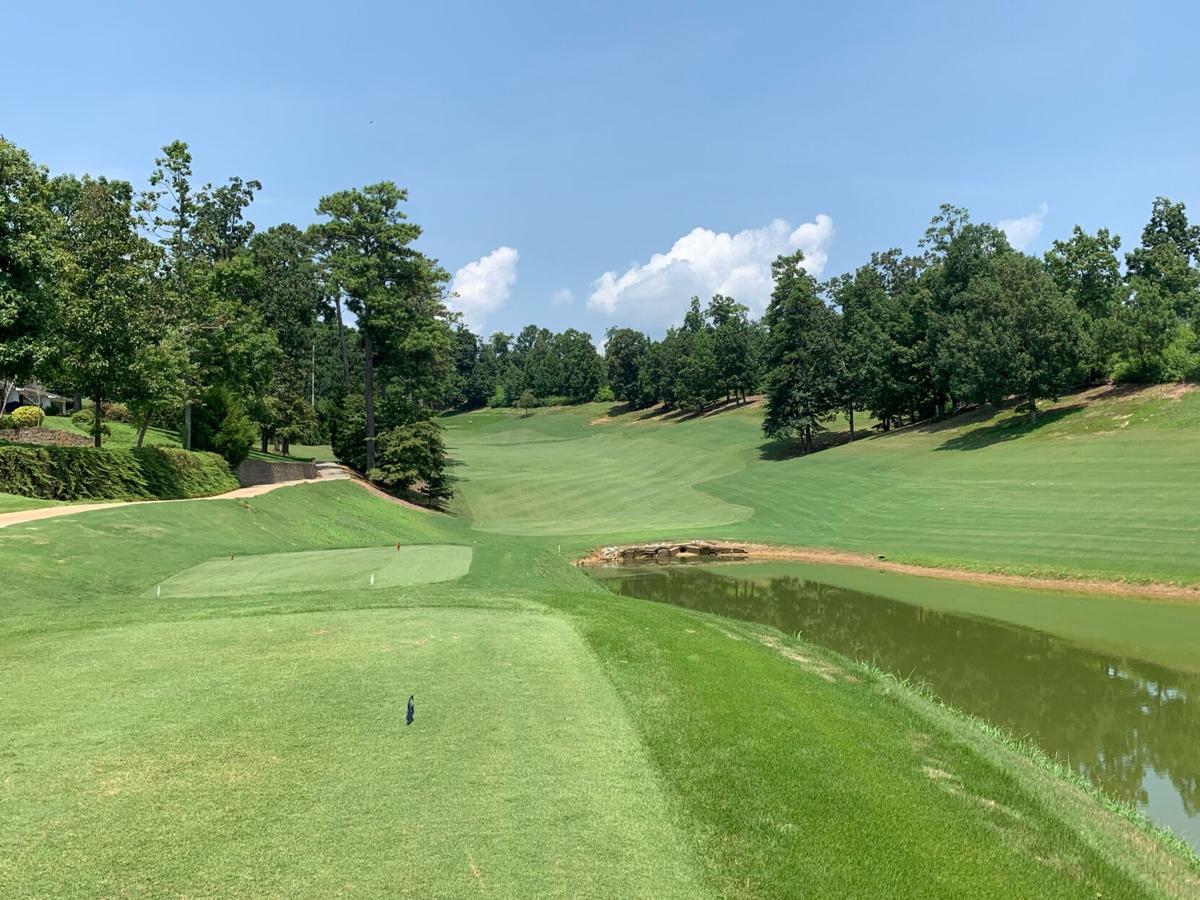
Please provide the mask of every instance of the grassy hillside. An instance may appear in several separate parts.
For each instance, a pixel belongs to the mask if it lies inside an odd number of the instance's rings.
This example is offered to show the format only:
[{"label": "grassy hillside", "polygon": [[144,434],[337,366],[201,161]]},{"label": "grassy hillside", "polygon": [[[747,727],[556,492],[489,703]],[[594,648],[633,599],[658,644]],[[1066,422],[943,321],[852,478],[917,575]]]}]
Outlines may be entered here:
[{"label": "grassy hillside", "polygon": [[459,460],[460,506],[482,531],[565,537],[574,547],[582,534],[601,541],[703,535],[845,549],[921,563],[1045,575],[1091,575],[1114,579],[1200,583],[1200,510],[1187,486],[1200,482],[1200,392],[1169,386],[1142,390],[1098,389],[1061,400],[1032,427],[1017,412],[985,410],[941,422],[877,435],[809,456],[796,456],[788,445],[764,440],[760,433],[761,409],[752,406],[685,420],[644,413],[610,414],[607,406],[534,411],[527,419],[514,411],[480,411],[448,418],[448,441]]},{"label": "grassy hillside", "polygon": [[[290,487],[249,501],[217,501],[118,508],[5,529],[0,535],[10,566],[0,593],[0,716],[0,895],[231,894],[402,896],[888,896],[1024,897],[1179,896],[1200,886],[1196,864],[1026,754],[891,681],[777,632],[612,595],[567,564],[554,539],[480,532],[467,521],[390,505],[345,482]],[[593,426],[562,417],[559,441]],[[417,720],[403,725],[404,702],[415,693]]]},{"label": "grassy hillside", "polygon": [[[256,444],[251,450],[250,458],[271,461],[307,460],[312,459],[320,461],[332,459],[332,453],[329,445],[292,445],[290,454],[286,456],[272,452],[262,453]],[[110,435],[104,439],[105,446],[116,448],[136,447],[137,427],[124,422],[108,421]],[[174,430],[152,427],[147,430],[143,443],[147,446],[181,446],[179,433]],[[47,416],[44,422],[46,428],[90,436],[90,431],[75,424],[69,416]]]}]

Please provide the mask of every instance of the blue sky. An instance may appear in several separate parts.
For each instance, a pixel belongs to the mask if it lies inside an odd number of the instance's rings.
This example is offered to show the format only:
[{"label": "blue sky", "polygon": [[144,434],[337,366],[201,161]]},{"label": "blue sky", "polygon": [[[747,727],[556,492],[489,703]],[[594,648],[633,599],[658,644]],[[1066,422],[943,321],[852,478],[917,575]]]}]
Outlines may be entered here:
[{"label": "blue sky", "polygon": [[159,147],[176,136],[191,143],[200,180],[253,176],[265,184],[251,215],[261,228],[286,220],[305,226],[321,193],[389,178],[410,190],[409,215],[426,229],[420,246],[457,276],[458,304],[477,328],[515,330],[529,322],[601,333],[610,324],[634,324],[655,332],[679,318],[690,294],[726,290],[758,310],[765,296],[770,257],[799,246],[825,276],[855,267],[874,249],[913,245],[941,201],[965,205],[979,221],[1016,220],[1027,249],[1039,252],[1075,225],[1111,227],[1133,245],[1157,193],[1185,201],[1200,220],[1196,42],[1200,8],[1189,3],[544,3],[310,3],[41,3],[6,8],[0,68],[0,131],[54,171],[93,172],[143,182]]}]

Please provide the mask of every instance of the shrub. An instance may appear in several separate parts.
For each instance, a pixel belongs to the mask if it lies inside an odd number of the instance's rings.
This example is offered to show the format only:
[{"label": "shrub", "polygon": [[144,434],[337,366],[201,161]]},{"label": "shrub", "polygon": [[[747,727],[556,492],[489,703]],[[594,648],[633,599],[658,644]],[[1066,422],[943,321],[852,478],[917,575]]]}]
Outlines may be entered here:
[{"label": "shrub", "polygon": [[527,413],[529,409],[538,406],[539,402],[533,392],[525,389],[517,399],[515,405],[518,408],[523,410]]},{"label": "shrub", "polygon": [[225,459],[218,454],[205,452],[192,452],[172,447],[144,447],[130,451],[137,459],[149,493],[158,499],[181,499],[214,495],[236,489],[238,483]]},{"label": "shrub", "polygon": [[595,402],[615,402],[615,396],[612,388],[606,384],[600,387],[595,396]]},{"label": "shrub", "polygon": [[17,427],[14,423],[11,414],[0,415],[0,430],[11,430]]},{"label": "shrub", "polygon": [[193,445],[195,449],[215,452],[221,455],[234,468],[247,458],[255,438],[255,428],[242,405],[227,388],[219,386],[210,390],[202,405],[195,408],[193,416]]},{"label": "shrub", "polygon": [[102,410],[103,418],[108,420],[126,423],[133,423],[133,416],[128,407],[124,403],[106,401],[102,403]]},{"label": "shrub", "polygon": [[346,397],[337,412],[330,420],[331,446],[335,457],[338,461],[362,472],[366,466],[365,433],[365,410],[363,397],[359,395],[351,395]]},{"label": "shrub", "polygon": [[[70,418],[73,426],[87,434],[92,436],[94,429],[94,415],[92,407],[88,407],[75,411]],[[106,421],[101,421],[101,431],[102,437],[107,437],[111,436],[111,429]]]},{"label": "shrub", "polygon": [[40,427],[44,420],[45,415],[42,409],[37,406],[28,405],[17,407],[11,414],[14,426],[18,428],[25,428]]},{"label": "shrub", "polygon": [[493,392],[487,401],[488,406],[494,408],[499,408],[508,407],[510,403],[507,393],[503,384],[497,383]]},{"label": "shrub", "polygon": [[375,466],[368,474],[371,479],[392,490],[403,491],[411,489],[419,484],[431,502],[451,496],[452,492],[445,474],[446,454],[440,427],[431,421],[420,421],[386,430],[377,436]]},{"label": "shrub", "polygon": [[142,448],[137,450],[63,446],[12,446],[0,446],[0,492],[57,500],[100,499],[175,499],[211,495],[235,488],[237,483],[224,460],[215,454],[189,452],[174,448]]}]

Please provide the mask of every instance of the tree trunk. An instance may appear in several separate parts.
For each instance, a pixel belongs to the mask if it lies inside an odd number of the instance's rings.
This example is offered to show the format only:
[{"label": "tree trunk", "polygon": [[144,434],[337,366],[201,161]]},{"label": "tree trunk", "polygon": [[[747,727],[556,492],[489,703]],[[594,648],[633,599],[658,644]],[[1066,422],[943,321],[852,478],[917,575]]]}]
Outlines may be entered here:
[{"label": "tree trunk", "polygon": [[93,411],[93,444],[95,448],[100,448],[102,444],[102,399],[98,392],[93,399],[94,406]]},{"label": "tree trunk", "polygon": [[373,379],[373,350],[369,327],[364,323],[360,323],[363,343],[364,357],[364,372],[366,447],[366,467],[368,471],[374,467],[375,417],[374,412]]},{"label": "tree trunk", "polygon": [[290,441],[288,437],[284,437],[282,441],[282,454],[286,456],[290,455]]},{"label": "tree trunk", "polygon": [[855,439],[854,407],[851,405],[848,410],[849,430],[850,440],[852,443]]},{"label": "tree trunk", "polygon": [[262,453],[265,454],[268,452],[269,433],[267,426],[260,426],[260,448]]},{"label": "tree trunk", "polygon": [[340,351],[342,370],[342,383],[343,391],[349,388],[349,367],[347,346],[344,327],[340,294],[335,294],[334,299]]},{"label": "tree trunk", "polygon": [[3,380],[3,393],[0,397],[0,413],[5,413],[8,402],[8,396],[15,384],[15,377],[12,378],[6,377]]},{"label": "tree trunk", "polygon": [[192,402],[189,400],[184,403],[184,412],[183,439],[182,443],[185,450],[192,451]]},{"label": "tree trunk", "polygon": [[148,429],[150,418],[149,413],[142,415],[138,428],[137,437],[135,446],[140,449],[143,445],[144,439]]},{"label": "tree trunk", "polygon": [[1037,424],[1037,409],[1034,395],[1031,392],[1028,396],[1029,407],[1030,411],[1030,416],[1029,420],[1031,424]]}]

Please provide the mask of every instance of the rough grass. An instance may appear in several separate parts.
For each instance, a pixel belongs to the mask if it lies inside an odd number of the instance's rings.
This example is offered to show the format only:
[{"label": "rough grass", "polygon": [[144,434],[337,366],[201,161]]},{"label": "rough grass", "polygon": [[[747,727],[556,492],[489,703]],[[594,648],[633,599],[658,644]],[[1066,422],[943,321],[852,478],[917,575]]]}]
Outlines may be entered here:
[{"label": "rough grass", "polygon": [[56,501],[10,494],[0,493],[0,513],[12,512],[58,505]]},{"label": "rough grass", "polygon": [[510,410],[463,414],[446,419],[462,506],[483,530],[570,537],[589,529],[597,541],[706,535],[852,550],[920,563],[1022,573],[1200,584],[1200,507],[1184,486],[1200,482],[1200,392],[1162,387],[1144,390],[1099,389],[1061,400],[1032,427],[1018,411],[986,409],[938,423],[877,435],[808,456],[793,456],[789,447],[760,437],[761,409],[754,405],[689,420],[636,412],[611,415],[607,406],[540,411],[525,419]]}]

